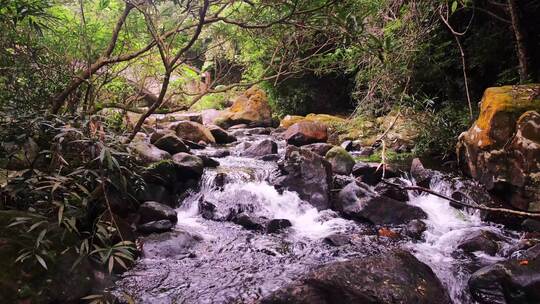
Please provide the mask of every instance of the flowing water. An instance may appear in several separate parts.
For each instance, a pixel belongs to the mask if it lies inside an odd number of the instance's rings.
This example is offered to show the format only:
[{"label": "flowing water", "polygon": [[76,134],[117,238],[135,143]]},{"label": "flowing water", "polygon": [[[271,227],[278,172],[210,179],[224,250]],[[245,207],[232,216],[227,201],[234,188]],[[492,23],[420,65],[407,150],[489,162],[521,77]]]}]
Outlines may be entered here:
[{"label": "flowing water", "polygon": [[[251,303],[300,277],[308,271],[330,262],[382,253],[396,247],[408,249],[419,259],[429,265],[446,287],[455,303],[472,303],[466,290],[466,282],[471,272],[486,264],[495,262],[503,257],[478,254],[472,257],[456,253],[456,246],[462,238],[473,231],[481,229],[492,231],[502,236],[510,243],[514,237],[500,227],[483,222],[478,214],[453,208],[444,200],[431,195],[409,193],[410,203],[421,208],[428,214],[427,227],[423,241],[393,240],[378,237],[375,229],[369,225],[346,220],[331,210],[319,211],[290,191],[278,192],[269,182],[276,173],[277,165],[275,161],[264,161],[240,156],[234,147],[225,147],[233,151],[232,155],[219,159],[221,164],[218,168],[205,170],[199,189],[190,193],[181,203],[178,209],[178,223],[168,239],[143,238],[143,243],[156,244],[157,249],[138,261],[134,268],[124,274],[116,284],[115,293],[127,293],[139,303]],[[247,230],[231,222],[204,219],[200,214],[199,203],[203,200],[226,206],[242,206],[258,216],[270,219],[288,219],[293,225],[282,233],[272,234]],[[332,234],[346,235],[350,240],[349,244],[337,248],[327,244],[323,239]],[[432,189],[444,193],[451,192],[451,183],[442,178],[433,180]],[[254,141],[271,137],[267,135],[239,136],[241,142]],[[216,186],[216,179],[226,173],[226,184],[222,187]],[[278,140],[281,153],[285,144]],[[215,148],[207,148],[205,152],[211,153]]]}]

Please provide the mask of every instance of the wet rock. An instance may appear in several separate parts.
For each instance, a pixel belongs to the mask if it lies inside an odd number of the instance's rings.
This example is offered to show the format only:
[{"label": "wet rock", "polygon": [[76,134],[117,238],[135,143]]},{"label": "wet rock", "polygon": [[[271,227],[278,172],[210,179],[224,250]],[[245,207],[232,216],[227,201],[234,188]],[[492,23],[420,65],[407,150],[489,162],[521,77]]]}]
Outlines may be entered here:
[{"label": "wet rock", "polygon": [[167,134],[163,136],[154,142],[154,145],[158,148],[167,152],[171,154],[171,155],[174,154],[182,152],[189,152],[189,148],[180,138],[175,135],[171,133],[172,134]]},{"label": "wet rock", "polygon": [[185,153],[178,153],[173,156],[173,162],[178,166],[179,170],[185,172],[188,176],[197,178],[201,176],[203,172],[204,166],[204,162],[200,157],[193,155]]},{"label": "wet rock", "polygon": [[333,246],[338,247],[346,245],[350,243],[350,238],[348,235],[340,233],[335,233],[325,237],[323,241],[327,244]]},{"label": "wet rock", "polygon": [[271,219],[267,224],[267,228],[266,226],[267,233],[277,233],[287,228],[292,226],[292,223],[287,219]]},{"label": "wet rock", "polygon": [[341,189],[353,182],[355,182],[355,180],[353,177],[344,175],[334,175],[333,178],[333,189]]},{"label": "wet rock", "polygon": [[220,158],[228,156],[231,154],[229,150],[225,149],[215,149],[217,150],[212,150],[208,151],[206,150],[193,153],[200,157],[203,156]]},{"label": "wet rock", "polygon": [[177,223],[177,216],[176,211],[172,208],[166,205],[156,202],[150,201],[144,203],[139,207],[140,221],[143,224],[155,221],[168,220],[173,223]]},{"label": "wet rock", "polygon": [[227,182],[227,174],[223,172],[219,172],[221,173],[217,173],[214,179],[213,185],[217,188],[223,188],[223,187]]},{"label": "wet rock", "polygon": [[278,154],[267,154],[269,155],[265,155],[259,158],[260,159],[264,161],[272,161],[274,162],[279,160],[280,159],[280,155]]},{"label": "wet rock", "polygon": [[[377,184],[382,180],[383,176],[383,170],[379,166],[379,164],[362,162],[358,161],[360,162],[356,162],[352,169],[352,175],[359,178],[361,182],[363,182],[373,186]],[[384,172],[384,177],[387,178],[398,177],[398,174],[390,167],[388,165]]]},{"label": "wet rock", "polygon": [[423,232],[425,232],[427,228],[427,226],[424,221],[420,220],[412,220],[407,224],[406,229],[406,234],[410,237],[414,239],[421,239],[422,237]]},{"label": "wet rock", "polygon": [[205,167],[214,168],[220,166],[220,162],[206,155],[199,155],[201,156],[197,156],[202,160],[204,168]]},{"label": "wet rock", "polygon": [[146,237],[141,240],[142,246],[142,253],[145,258],[172,258],[187,257],[190,253],[190,249],[202,240],[201,236],[183,231],[174,231],[158,234],[152,234]]},{"label": "wet rock", "polygon": [[172,158],[171,157],[171,154],[165,151],[160,149],[153,145],[149,143],[141,141],[134,141],[129,145],[130,148],[143,162],[147,163],[156,162]]},{"label": "wet rock", "polygon": [[270,154],[276,154],[278,150],[277,142],[276,144],[273,140],[266,139],[254,143],[249,147],[242,152],[241,154],[242,156],[253,157],[258,157]]},{"label": "wet rock", "polygon": [[206,148],[206,144],[203,141],[199,142],[195,142],[190,140],[184,139],[183,140],[183,141],[189,148],[194,149],[201,150]]},{"label": "wet rock", "polygon": [[294,303],[298,304],[371,303],[399,304],[404,303],[435,304],[450,304],[451,301],[444,287],[431,269],[408,252],[395,250],[385,254],[363,258],[357,258],[342,262],[335,262],[313,271],[287,287],[273,293],[262,300],[262,304]]},{"label": "wet rock", "polygon": [[495,87],[486,89],[482,98],[480,114],[478,118],[470,129],[459,136],[457,148],[458,159],[462,170],[477,180],[514,208],[531,211],[540,211],[540,161],[540,98],[537,94],[531,93],[540,89],[540,84],[529,84],[527,85]]},{"label": "wet rock", "polygon": [[266,222],[266,220],[261,218],[254,215],[250,215],[245,213],[240,213],[234,217],[233,222],[249,230],[263,230],[265,226]]},{"label": "wet rock", "polygon": [[432,178],[436,175],[436,171],[428,169],[426,169],[418,158],[416,158],[412,160],[410,172],[415,181],[418,186],[426,188],[429,188]]},{"label": "wet rock", "polygon": [[540,243],[527,250],[517,259],[511,259],[506,261],[500,262],[484,267],[472,274],[468,282],[468,286],[474,300],[482,304],[491,304],[498,303],[502,304],[511,303],[522,303],[527,304],[540,303]]},{"label": "wet rock", "polygon": [[237,141],[236,137],[232,135],[231,136],[228,132],[217,126],[210,126],[208,127],[211,133],[214,137],[215,138],[215,142],[219,144],[224,144],[231,143]]},{"label": "wet rock", "polygon": [[[384,196],[389,197],[395,200],[405,202],[409,200],[408,191],[386,183],[381,182],[376,185],[374,189],[376,193]],[[399,178],[390,178],[386,180],[391,183],[396,184],[403,187],[408,186],[407,183]]]},{"label": "wet rock", "polygon": [[168,205],[173,206],[176,202],[176,197],[163,185],[158,183],[154,183],[147,181],[146,183],[146,187],[137,193],[137,199],[140,201],[154,201]]},{"label": "wet rock", "polygon": [[[233,125],[227,129],[231,130],[236,130],[245,129],[249,127],[247,124],[235,124],[237,125]],[[245,132],[245,130],[241,130],[244,132]]]},{"label": "wet rock", "polygon": [[169,220],[161,220],[157,221],[154,221],[143,224],[138,226],[137,231],[144,234],[157,233],[161,233],[169,231],[174,227],[173,223]]},{"label": "wet rock", "polygon": [[312,143],[314,144],[310,144],[302,146],[302,149],[306,149],[316,154],[324,157],[330,149],[332,149],[334,146],[330,144],[326,143]]},{"label": "wet rock", "polygon": [[323,158],[309,151],[292,146],[287,146],[284,158],[278,164],[281,175],[274,180],[274,184],[277,189],[284,189],[297,192],[300,198],[307,201],[319,210],[328,209],[330,206],[329,199],[329,195],[332,179],[331,165]]},{"label": "wet rock", "polygon": [[271,128],[257,127],[258,128],[253,128],[248,130],[248,133],[254,135],[269,135],[272,131],[272,129]]},{"label": "wet rock", "polygon": [[345,141],[341,143],[340,147],[346,150],[347,151],[351,151],[352,149],[352,141],[350,140],[345,140]]},{"label": "wet rock", "polygon": [[478,251],[484,252],[490,255],[494,255],[498,252],[499,248],[498,242],[501,241],[500,237],[492,232],[485,230],[477,230],[465,236],[464,240],[461,240],[457,247],[467,253],[472,253]]},{"label": "wet rock", "polygon": [[361,221],[367,221],[377,225],[394,224],[405,224],[414,219],[424,219],[428,217],[423,210],[418,207],[409,205],[405,203],[386,197],[378,195],[366,184],[353,182],[348,185],[339,192],[335,208],[349,218]]},{"label": "wet rock", "polygon": [[328,133],[326,124],[318,122],[308,121],[301,121],[289,127],[284,133],[284,137],[288,144],[297,146],[301,146],[313,143],[320,142],[326,142],[328,139]]},{"label": "wet rock", "polygon": [[335,174],[348,175],[351,173],[352,169],[355,164],[355,162],[351,155],[344,149],[340,147],[334,147],[328,151],[325,158],[332,166],[332,170]]},{"label": "wet rock", "polygon": [[177,136],[184,140],[188,140],[197,143],[201,141],[205,143],[215,143],[216,141],[210,130],[202,124],[190,121],[179,121],[170,126],[171,130],[175,130]]},{"label": "wet rock", "polygon": [[235,99],[231,107],[221,113],[219,117],[214,120],[215,124],[221,127],[226,128],[239,124],[245,124],[255,128],[256,126],[264,127],[272,125],[272,112],[268,103],[268,99],[265,92],[256,86],[253,86]]}]

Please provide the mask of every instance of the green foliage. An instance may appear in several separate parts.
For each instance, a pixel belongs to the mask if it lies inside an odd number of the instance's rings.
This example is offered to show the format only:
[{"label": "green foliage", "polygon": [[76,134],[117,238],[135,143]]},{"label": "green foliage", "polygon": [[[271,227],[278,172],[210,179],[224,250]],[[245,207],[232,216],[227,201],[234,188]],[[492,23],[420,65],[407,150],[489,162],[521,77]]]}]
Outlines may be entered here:
[{"label": "green foliage", "polygon": [[208,94],[202,97],[201,100],[194,104],[191,108],[191,110],[199,111],[207,109],[216,109],[220,110],[225,108],[227,103],[229,99],[230,94],[226,93],[211,93],[213,94]]},{"label": "green foliage", "polygon": [[58,270],[57,264],[74,255],[72,270],[89,261],[101,264],[109,273],[129,266],[135,259],[135,246],[121,234],[117,217],[111,209],[111,193],[123,195],[123,205],[136,203],[133,194],[145,185],[138,173],[139,167],[127,153],[117,137],[109,133],[107,126],[94,119],[87,121],[77,119],[69,120],[52,117],[46,119],[39,117],[32,119],[24,117],[20,120],[13,119],[1,126],[0,139],[4,142],[30,137],[34,137],[42,149],[40,155],[33,167],[8,177],[6,183],[0,189],[0,200],[3,202],[0,213],[14,214],[7,224],[0,216],[0,222],[8,226],[0,227],[0,237],[18,251],[11,259],[22,269],[36,269],[40,267],[45,271],[30,282],[37,294],[43,283]]}]

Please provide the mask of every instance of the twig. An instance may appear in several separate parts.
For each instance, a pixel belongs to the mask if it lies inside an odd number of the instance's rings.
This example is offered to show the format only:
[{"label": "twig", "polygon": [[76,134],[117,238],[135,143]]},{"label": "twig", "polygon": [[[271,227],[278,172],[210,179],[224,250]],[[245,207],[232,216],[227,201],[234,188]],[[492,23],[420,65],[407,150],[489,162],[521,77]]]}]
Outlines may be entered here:
[{"label": "twig", "polygon": [[402,186],[388,181],[383,179],[382,182],[391,186],[396,187],[400,189],[407,190],[411,190],[429,193],[440,198],[442,198],[451,202],[458,206],[475,209],[492,212],[504,213],[518,216],[523,217],[540,218],[540,213],[536,212],[531,212],[521,211],[503,208],[498,208],[488,207],[484,205],[473,205],[462,202],[427,188],[416,186]]}]

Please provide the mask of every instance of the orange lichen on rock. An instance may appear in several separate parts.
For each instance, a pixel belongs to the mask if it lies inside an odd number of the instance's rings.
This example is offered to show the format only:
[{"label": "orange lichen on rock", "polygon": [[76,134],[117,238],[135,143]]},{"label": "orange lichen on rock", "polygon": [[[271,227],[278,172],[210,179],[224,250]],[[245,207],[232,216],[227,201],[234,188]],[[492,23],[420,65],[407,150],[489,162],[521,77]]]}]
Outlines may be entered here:
[{"label": "orange lichen on rock", "polygon": [[533,110],[540,111],[540,84],[534,84],[532,85],[494,87],[486,89],[482,100],[480,114],[477,120],[468,132],[469,140],[476,142],[479,148],[486,148],[493,145],[500,146],[505,144],[515,131],[516,122],[521,114],[529,110]]}]

